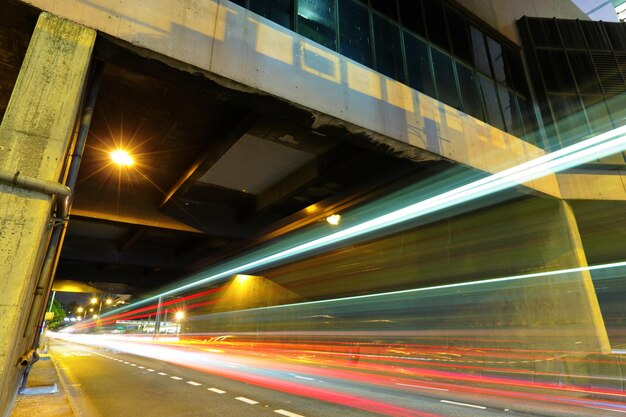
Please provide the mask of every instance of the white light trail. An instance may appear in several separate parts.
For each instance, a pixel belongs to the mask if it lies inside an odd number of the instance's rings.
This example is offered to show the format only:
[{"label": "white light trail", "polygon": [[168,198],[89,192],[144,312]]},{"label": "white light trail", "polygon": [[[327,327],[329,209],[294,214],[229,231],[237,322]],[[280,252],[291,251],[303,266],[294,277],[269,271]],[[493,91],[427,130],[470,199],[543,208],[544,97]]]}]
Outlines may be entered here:
[{"label": "white light trail", "polygon": [[[567,147],[451,190],[415,203],[353,226],[274,253],[209,275],[192,282],[125,306],[124,310],[155,301],[160,297],[165,297],[243,272],[250,271],[277,261],[295,256],[311,250],[318,249],[356,237],[455,206],[567,169],[626,149],[626,125]],[[114,310],[105,315],[110,315],[123,310]]]}]

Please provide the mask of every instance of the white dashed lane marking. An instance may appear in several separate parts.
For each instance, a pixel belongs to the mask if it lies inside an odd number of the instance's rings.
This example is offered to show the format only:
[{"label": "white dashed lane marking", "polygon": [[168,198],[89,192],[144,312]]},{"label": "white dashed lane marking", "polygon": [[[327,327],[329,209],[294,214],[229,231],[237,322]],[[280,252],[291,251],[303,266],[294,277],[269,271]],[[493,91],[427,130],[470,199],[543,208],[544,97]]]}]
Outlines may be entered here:
[{"label": "white dashed lane marking", "polygon": [[285,410],[279,409],[278,410],[274,410],[274,412],[288,417],[304,417],[304,416],[294,413]]},{"label": "white dashed lane marking", "polygon": [[450,404],[468,407],[474,408],[481,409],[485,410],[487,407],[482,406],[458,402],[445,400],[440,400],[440,402]]},{"label": "white dashed lane marking", "polygon": [[[133,363],[105,355],[100,354],[101,356],[106,357],[115,361],[139,368],[140,369],[144,369],[148,372],[155,372],[155,370],[150,368],[146,368]],[[288,417],[305,417],[302,415],[298,414],[282,409],[278,409],[273,412]],[[486,407],[462,403],[458,403],[451,401],[441,400],[441,402],[477,408],[486,409]],[[235,397],[236,400],[253,405],[257,404],[259,402],[245,397]],[[397,385],[409,386],[413,387],[446,391],[445,389],[434,388],[415,385],[403,384],[398,383]],[[226,391],[214,387],[210,388],[206,390],[219,394],[225,394]],[[188,384],[194,386],[200,386],[203,384],[193,381],[184,381]],[[297,375],[293,376],[299,379],[310,380],[316,380],[313,378],[305,377]],[[174,376],[170,376],[171,379],[176,380],[182,380],[182,377]],[[163,372],[157,372],[158,375],[164,376],[168,376],[168,374]],[[227,364],[229,365],[226,366],[235,368],[241,366]]]},{"label": "white dashed lane marking", "polygon": [[246,398],[247,397],[237,397],[234,399],[250,404],[258,404],[258,402],[254,400]]},{"label": "white dashed lane marking", "polygon": [[450,391],[447,389],[431,387],[417,385],[398,383],[396,383],[396,385],[409,387],[413,387],[425,389],[443,391]]}]

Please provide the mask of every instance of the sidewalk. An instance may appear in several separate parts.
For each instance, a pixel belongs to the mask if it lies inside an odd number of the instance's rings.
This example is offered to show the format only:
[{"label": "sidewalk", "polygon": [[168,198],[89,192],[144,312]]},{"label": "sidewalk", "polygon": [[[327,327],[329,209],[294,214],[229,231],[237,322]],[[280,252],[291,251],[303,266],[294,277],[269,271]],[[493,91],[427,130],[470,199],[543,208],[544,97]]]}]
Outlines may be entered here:
[{"label": "sidewalk", "polygon": [[29,375],[25,392],[24,394],[18,394],[15,405],[10,417],[75,417],[75,414],[69,402],[63,385],[60,381],[55,367],[49,355],[42,354],[40,360],[34,364]]}]

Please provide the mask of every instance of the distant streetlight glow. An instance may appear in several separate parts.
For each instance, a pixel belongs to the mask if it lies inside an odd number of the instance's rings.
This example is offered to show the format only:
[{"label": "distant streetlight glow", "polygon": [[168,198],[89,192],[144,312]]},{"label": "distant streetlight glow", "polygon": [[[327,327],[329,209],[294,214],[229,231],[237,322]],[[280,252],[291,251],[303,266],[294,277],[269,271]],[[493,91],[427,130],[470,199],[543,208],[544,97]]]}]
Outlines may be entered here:
[{"label": "distant streetlight glow", "polygon": [[77,310],[78,313],[82,313],[84,311],[83,307],[78,307]]},{"label": "distant streetlight glow", "polygon": [[175,316],[176,320],[180,321],[181,320],[184,318],[184,313],[183,311],[179,311],[177,312],[176,312]]},{"label": "distant streetlight glow", "polygon": [[244,283],[250,279],[252,277],[249,275],[241,274],[237,274],[236,277],[236,281],[239,283]]},{"label": "distant streetlight glow", "polygon": [[134,164],[134,160],[129,153],[123,150],[119,149],[116,150],[111,152],[110,156],[114,163],[120,166],[131,166]]},{"label": "distant streetlight glow", "polygon": [[329,224],[335,226],[339,224],[341,220],[341,215],[337,214],[334,214],[327,217],[326,220]]},{"label": "distant streetlight glow", "polygon": [[109,298],[105,300],[105,302],[107,305],[111,305],[113,301],[113,300]]},{"label": "distant streetlight glow", "polygon": [[94,298],[91,298],[90,303],[92,304],[96,304],[98,300],[96,297],[92,297]]}]

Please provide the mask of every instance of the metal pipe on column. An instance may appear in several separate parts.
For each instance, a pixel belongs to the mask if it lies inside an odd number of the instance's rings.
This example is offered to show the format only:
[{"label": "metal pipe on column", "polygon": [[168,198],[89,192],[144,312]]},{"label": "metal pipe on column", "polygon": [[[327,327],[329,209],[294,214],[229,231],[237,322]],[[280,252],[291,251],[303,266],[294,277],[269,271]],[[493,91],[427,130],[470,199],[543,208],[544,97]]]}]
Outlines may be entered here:
[{"label": "metal pipe on column", "polygon": [[[65,187],[70,191],[67,196],[67,200],[63,210],[57,209],[56,222],[53,223],[53,229],[40,272],[26,328],[26,337],[34,337],[32,347],[37,349],[43,328],[39,325],[43,319],[45,300],[47,300],[52,288],[52,279],[57,266],[61,247],[64,239],[75,186],[82,157],[84,150],[101,82],[104,65],[103,61],[95,61],[92,74],[90,87],[84,107],[77,137],[72,154],[68,156],[70,161]],[[26,369],[22,383],[22,389],[25,386],[29,370],[33,363],[30,363]]]}]

